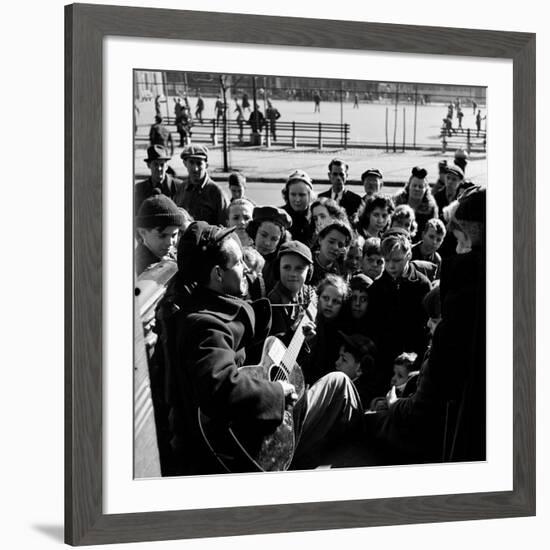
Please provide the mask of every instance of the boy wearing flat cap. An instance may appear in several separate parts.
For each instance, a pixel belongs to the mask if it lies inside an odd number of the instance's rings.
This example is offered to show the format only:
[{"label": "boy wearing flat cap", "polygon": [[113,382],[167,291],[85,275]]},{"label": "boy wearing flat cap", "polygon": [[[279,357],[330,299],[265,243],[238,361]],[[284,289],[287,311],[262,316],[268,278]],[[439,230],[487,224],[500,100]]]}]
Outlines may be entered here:
[{"label": "boy wearing flat cap", "polygon": [[180,154],[189,176],[184,183],[184,191],[181,204],[191,215],[196,220],[203,220],[210,224],[223,225],[226,220],[228,201],[222,190],[210,177],[207,170],[208,166],[208,150],[206,146],[200,145],[188,145]]},{"label": "boy wearing flat cap", "polygon": [[361,176],[361,180],[364,188],[365,194],[361,200],[366,201],[371,197],[375,195],[379,194],[383,184],[383,177],[381,171],[375,168],[371,169],[367,169]]},{"label": "boy wearing flat cap", "polygon": [[[337,433],[359,426],[362,411],[358,396],[349,378],[341,373],[335,373],[322,381],[322,386],[309,389],[300,406],[294,409],[297,399],[296,388],[286,380],[271,381],[268,377],[257,377],[240,368],[246,361],[247,349],[265,339],[270,327],[270,309],[268,300],[260,300],[252,305],[240,299],[246,292],[245,266],[240,245],[231,235],[235,228],[222,228],[196,221],[187,228],[178,246],[178,268],[176,286],[183,291],[177,301],[178,311],[172,317],[168,333],[171,337],[168,379],[171,427],[173,434],[172,444],[179,466],[179,475],[221,473],[229,471],[257,471],[255,465],[233,446],[227,445],[229,427],[249,453],[256,455],[264,435],[272,433],[286,419],[299,411],[303,413],[296,431],[302,433],[294,457],[305,455],[315,462],[311,453]],[[280,469],[289,465],[278,463],[278,458],[273,449],[266,451],[268,458],[274,457],[274,466],[265,469]]]},{"label": "boy wearing flat cap", "polygon": [[159,189],[161,193],[173,200],[178,206],[182,206],[181,202],[183,194],[184,185],[182,180],[175,177],[168,172],[169,168],[168,163],[171,159],[166,150],[162,145],[153,145],[147,148],[147,155],[144,161],[151,172],[151,176],[145,180],[139,182],[135,185],[134,192],[134,212],[137,213],[144,200],[154,195],[154,189]]}]

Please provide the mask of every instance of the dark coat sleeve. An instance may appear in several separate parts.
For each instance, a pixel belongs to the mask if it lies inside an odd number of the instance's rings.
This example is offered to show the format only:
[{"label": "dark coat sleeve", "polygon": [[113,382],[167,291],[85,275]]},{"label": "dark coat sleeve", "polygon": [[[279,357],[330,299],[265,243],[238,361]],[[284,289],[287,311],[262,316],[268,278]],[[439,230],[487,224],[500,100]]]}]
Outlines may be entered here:
[{"label": "dark coat sleeve", "polygon": [[180,356],[185,357],[188,377],[193,387],[198,404],[208,416],[226,421],[265,422],[280,424],[284,410],[284,396],[282,386],[277,383],[251,378],[238,369],[239,363],[238,352],[233,351],[236,344],[230,323],[225,323],[211,316],[196,315],[191,317],[190,322],[185,329],[185,334],[180,334],[179,340],[182,344],[189,343],[188,350],[182,348]]}]

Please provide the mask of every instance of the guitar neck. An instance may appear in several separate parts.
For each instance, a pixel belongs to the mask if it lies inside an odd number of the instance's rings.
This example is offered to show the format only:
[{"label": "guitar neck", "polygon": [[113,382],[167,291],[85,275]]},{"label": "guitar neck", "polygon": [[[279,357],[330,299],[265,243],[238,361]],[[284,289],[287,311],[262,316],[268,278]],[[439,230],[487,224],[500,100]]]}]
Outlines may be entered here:
[{"label": "guitar neck", "polygon": [[317,310],[315,302],[311,301],[304,313],[304,314],[282,359],[280,364],[289,372],[294,366],[302,346],[305,339],[303,328],[307,322],[315,319]]}]

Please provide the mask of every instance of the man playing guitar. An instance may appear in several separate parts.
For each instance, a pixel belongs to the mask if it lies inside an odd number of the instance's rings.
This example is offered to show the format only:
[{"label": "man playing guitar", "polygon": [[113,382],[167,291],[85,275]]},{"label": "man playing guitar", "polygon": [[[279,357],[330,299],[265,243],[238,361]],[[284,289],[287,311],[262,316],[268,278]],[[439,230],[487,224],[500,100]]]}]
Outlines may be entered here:
[{"label": "man playing guitar", "polygon": [[[222,228],[199,221],[191,224],[180,240],[178,248],[178,269],[174,307],[169,330],[168,398],[171,408],[172,445],[180,465],[179,475],[251,471],[280,470],[303,463],[311,467],[321,465],[319,451],[334,436],[357,435],[361,427],[362,407],[357,391],[348,377],[339,371],[331,373],[306,390],[294,354],[288,359],[290,350],[296,343],[289,345],[289,350],[273,336],[266,339],[271,323],[270,305],[266,298],[251,304],[241,298],[247,293],[247,282],[240,243],[231,234],[235,228]],[[248,351],[264,343],[261,362],[255,367],[243,367]],[[294,426],[295,415],[299,424]],[[300,434],[298,442],[294,434]]]}]

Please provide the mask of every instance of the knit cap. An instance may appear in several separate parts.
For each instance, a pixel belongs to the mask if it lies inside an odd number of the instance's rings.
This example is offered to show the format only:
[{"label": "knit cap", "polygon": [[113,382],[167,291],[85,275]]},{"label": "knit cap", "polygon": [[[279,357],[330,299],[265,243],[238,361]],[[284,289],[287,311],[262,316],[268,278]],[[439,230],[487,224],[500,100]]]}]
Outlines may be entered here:
[{"label": "knit cap", "polygon": [[180,226],[184,224],[185,220],[184,216],[176,204],[170,198],[163,194],[157,188],[153,190],[154,194],[143,202],[139,209],[136,219],[136,227],[151,229],[157,227]]}]

